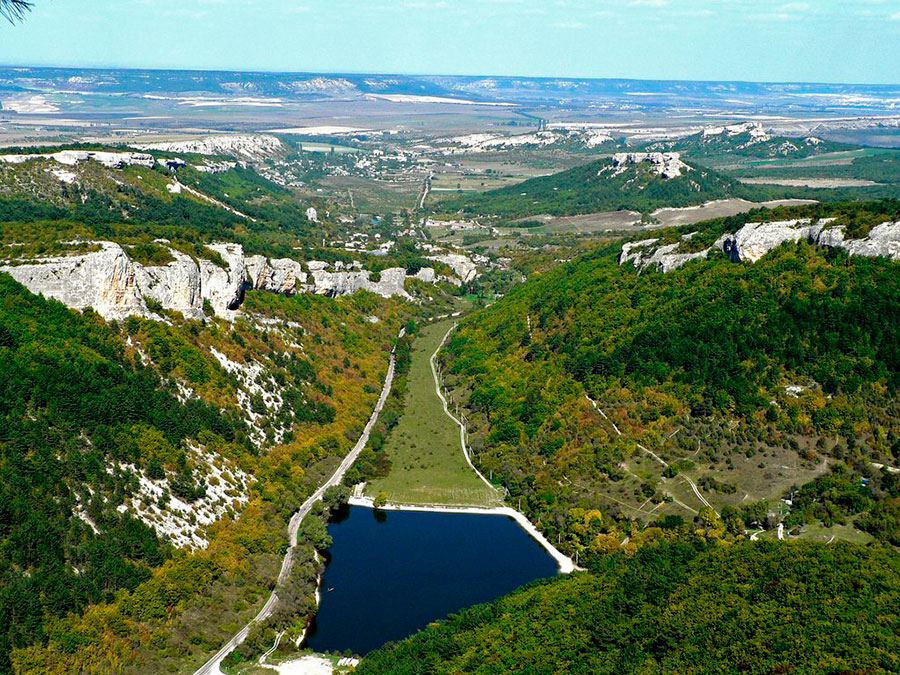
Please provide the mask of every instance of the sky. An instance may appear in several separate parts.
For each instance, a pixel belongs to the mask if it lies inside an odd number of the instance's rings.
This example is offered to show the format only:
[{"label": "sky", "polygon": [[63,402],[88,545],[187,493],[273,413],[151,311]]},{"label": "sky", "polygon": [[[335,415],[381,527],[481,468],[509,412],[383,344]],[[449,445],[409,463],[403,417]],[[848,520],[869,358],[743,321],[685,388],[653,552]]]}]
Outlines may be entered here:
[{"label": "sky", "polygon": [[900,0],[229,0],[35,0],[34,10],[21,25],[0,24],[0,64],[318,72],[500,75],[607,78],[900,83]]}]

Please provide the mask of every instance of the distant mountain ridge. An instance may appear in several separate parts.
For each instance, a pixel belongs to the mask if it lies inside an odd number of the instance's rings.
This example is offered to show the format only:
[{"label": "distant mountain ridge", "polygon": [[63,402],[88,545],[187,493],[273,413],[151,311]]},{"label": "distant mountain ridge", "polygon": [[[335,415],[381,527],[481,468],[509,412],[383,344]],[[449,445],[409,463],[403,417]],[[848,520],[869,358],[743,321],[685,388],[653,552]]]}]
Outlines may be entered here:
[{"label": "distant mountain ridge", "polygon": [[820,110],[836,105],[857,109],[888,109],[890,99],[900,97],[900,87],[893,85],[869,85],[814,83],[779,83],[676,81],[550,77],[481,76],[332,73],[164,70],[96,69],[40,67],[0,67],[0,100],[4,91],[46,93],[50,91],[150,94],[165,93],[276,96],[299,99],[358,96],[374,93],[419,95],[521,103],[554,102],[582,103],[593,98],[622,101],[643,108],[670,106],[676,101],[698,103],[714,101],[734,107],[737,95],[750,110],[755,99],[766,100],[769,107],[776,98],[790,104],[794,110]]},{"label": "distant mountain ridge", "polygon": [[472,196],[465,195],[451,198],[438,204],[438,210],[515,217],[523,217],[539,214],[568,215],[617,210],[633,210],[648,213],[663,207],[687,207],[715,200],[736,197],[753,200],[771,198],[772,192],[743,184],[725,175],[684,159],[679,153],[622,153],[548,176],[531,179],[519,184]]},{"label": "distant mountain ridge", "polygon": [[812,136],[796,138],[774,135],[758,122],[748,122],[737,124],[706,128],[697,134],[675,141],[662,141],[648,145],[647,150],[664,151],[678,151],[692,158],[702,159],[727,155],[763,159],[783,157],[802,158],[851,149],[855,146],[828,141]]}]

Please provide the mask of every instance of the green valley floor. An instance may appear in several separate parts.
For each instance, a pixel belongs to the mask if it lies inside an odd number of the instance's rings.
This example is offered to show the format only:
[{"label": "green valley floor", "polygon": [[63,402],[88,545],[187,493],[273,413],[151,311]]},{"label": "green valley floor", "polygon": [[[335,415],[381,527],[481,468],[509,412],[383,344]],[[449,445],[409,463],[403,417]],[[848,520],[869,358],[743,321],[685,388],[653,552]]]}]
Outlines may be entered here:
[{"label": "green valley floor", "polygon": [[442,402],[436,391],[430,359],[454,324],[454,320],[444,320],[422,327],[414,341],[403,415],[385,443],[385,451],[393,464],[391,472],[387,477],[373,481],[367,486],[366,493],[373,498],[382,491],[386,494],[389,502],[402,504],[493,507],[502,503],[498,493],[487,486],[467,463],[461,446],[459,427],[444,411]]}]

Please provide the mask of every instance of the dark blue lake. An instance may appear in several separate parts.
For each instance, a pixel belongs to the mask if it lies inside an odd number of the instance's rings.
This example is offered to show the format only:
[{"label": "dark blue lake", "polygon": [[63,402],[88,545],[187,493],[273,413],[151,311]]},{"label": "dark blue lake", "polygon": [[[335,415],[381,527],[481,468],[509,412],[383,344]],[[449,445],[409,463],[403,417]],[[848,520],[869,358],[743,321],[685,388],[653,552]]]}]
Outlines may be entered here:
[{"label": "dark blue lake", "polygon": [[458,514],[396,511],[378,512],[364,507],[350,507],[347,517],[328,526],[333,542],[323,577],[320,607],[306,644],[317,652],[350,650],[362,655],[390,641],[405,638],[428,624],[462,608],[495,599],[534,579],[555,576],[558,568],[552,557],[508,516],[498,515]]}]

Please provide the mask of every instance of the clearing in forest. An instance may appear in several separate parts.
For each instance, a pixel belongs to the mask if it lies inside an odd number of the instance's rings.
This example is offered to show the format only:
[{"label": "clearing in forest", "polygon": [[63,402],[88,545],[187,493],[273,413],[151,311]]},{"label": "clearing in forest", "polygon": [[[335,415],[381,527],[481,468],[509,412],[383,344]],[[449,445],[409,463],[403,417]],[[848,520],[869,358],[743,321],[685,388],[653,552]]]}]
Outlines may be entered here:
[{"label": "clearing in forest", "polygon": [[453,324],[452,319],[421,327],[413,343],[404,412],[385,443],[385,451],[392,462],[392,472],[385,478],[372,481],[366,488],[367,495],[373,497],[384,491],[390,502],[417,505],[494,506],[501,504],[498,493],[483,482],[468,464],[461,448],[459,427],[445,414],[441,400],[436,391],[430,360]]}]

